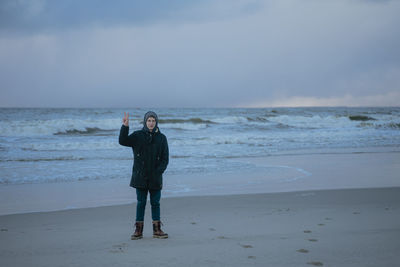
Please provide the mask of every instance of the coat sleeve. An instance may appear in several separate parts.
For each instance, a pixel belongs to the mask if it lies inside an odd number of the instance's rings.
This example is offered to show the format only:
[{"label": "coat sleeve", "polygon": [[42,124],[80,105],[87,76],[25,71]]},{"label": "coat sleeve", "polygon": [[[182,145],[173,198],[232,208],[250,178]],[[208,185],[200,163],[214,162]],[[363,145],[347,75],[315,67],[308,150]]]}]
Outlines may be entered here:
[{"label": "coat sleeve", "polygon": [[130,135],[128,135],[129,131],[129,127],[124,125],[122,125],[120,130],[119,139],[119,144],[123,146],[132,147],[136,146],[135,145],[135,139],[136,139],[133,133]]},{"label": "coat sleeve", "polygon": [[169,150],[168,145],[167,138],[164,136],[161,149],[160,158],[160,163],[157,169],[157,172],[160,174],[164,173],[164,172],[166,169],[169,162]]}]

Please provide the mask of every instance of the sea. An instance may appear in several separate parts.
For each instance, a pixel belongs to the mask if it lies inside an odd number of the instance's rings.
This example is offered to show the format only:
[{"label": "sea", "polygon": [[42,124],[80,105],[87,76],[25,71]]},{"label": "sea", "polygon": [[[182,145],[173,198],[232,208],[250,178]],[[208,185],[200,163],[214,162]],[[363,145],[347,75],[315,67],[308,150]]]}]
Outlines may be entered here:
[{"label": "sea", "polygon": [[132,149],[119,145],[118,138],[124,112],[130,112],[130,133],[143,127],[143,116],[150,109],[159,115],[159,130],[167,136],[170,155],[168,168],[163,176],[163,197],[176,197],[267,193],[341,188],[380,187],[399,186],[400,156],[400,107],[389,108],[306,107],[297,108],[133,108],[0,108],[0,215],[31,212],[41,212],[135,203],[135,191],[129,187],[133,161]]},{"label": "sea", "polygon": [[[313,153],[325,153],[330,150],[343,149],[354,152],[367,148],[382,147],[400,149],[400,107],[392,107],[351,108],[345,107],[308,107],[302,108],[159,108],[151,109],[159,115],[159,130],[167,136],[170,155],[170,163],[164,176],[214,174],[249,170],[255,167],[245,161],[231,160],[237,158],[267,157],[275,155]],[[143,114],[150,109],[136,108],[0,108],[0,185],[17,184],[36,184],[101,180],[130,180],[133,154],[131,149],[118,144],[118,138],[124,112],[130,112],[130,133],[143,127]]]}]

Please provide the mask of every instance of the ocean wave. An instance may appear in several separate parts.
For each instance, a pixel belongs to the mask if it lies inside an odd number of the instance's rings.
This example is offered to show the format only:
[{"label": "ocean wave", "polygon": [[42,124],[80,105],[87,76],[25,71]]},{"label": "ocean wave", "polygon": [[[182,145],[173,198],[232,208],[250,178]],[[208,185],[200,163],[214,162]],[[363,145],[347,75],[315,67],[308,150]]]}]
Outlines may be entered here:
[{"label": "ocean wave", "polygon": [[162,132],[162,129],[169,129],[185,131],[185,130],[192,131],[196,131],[201,129],[205,129],[209,127],[208,124],[201,124],[183,123],[167,123],[163,124],[160,124],[160,128]]},{"label": "ocean wave", "polygon": [[212,125],[225,124],[241,124],[245,125],[248,124],[250,125],[256,123],[264,123],[262,124],[268,123],[268,119],[260,116],[255,117],[233,116],[210,119],[193,118],[187,119],[160,119],[159,123],[161,128],[166,128],[178,130],[197,130],[204,129],[208,127],[212,127]]},{"label": "ocean wave", "polygon": [[96,127],[91,128],[90,127],[86,128],[84,129],[86,130],[72,129],[61,132],[54,133],[54,135],[93,135],[102,136],[115,135],[117,130],[116,129],[112,130],[101,129]]},{"label": "ocean wave", "polygon": [[363,128],[367,128],[384,129],[393,129],[395,130],[400,129],[400,123],[393,123],[395,122],[380,124],[369,122],[361,122],[358,126],[358,127]]},{"label": "ocean wave", "polygon": [[400,123],[387,123],[389,124],[385,124],[386,128],[400,129]]},{"label": "ocean wave", "polygon": [[300,115],[281,115],[269,118],[270,122],[276,123],[276,127],[281,129],[288,128],[306,129],[327,128],[334,128],[341,127],[339,128],[351,127],[353,126],[350,120],[346,117],[337,116],[329,115],[325,116],[317,115],[310,116]]},{"label": "ocean wave", "polygon": [[214,122],[209,120],[205,120],[200,118],[191,118],[189,119],[160,119],[159,122],[161,124],[173,124],[178,123],[180,124],[185,123],[202,124],[212,124],[216,122]]},{"label": "ocean wave", "polygon": [[362,122],[356,127],[365,128],[371,127],[375,127],[377,126],[373,123],[367,122]]},{"label": "ocean wave", "polygon": [[211,121],[215,123],[226,124],[246,123],[249,121],[247,117],[241,116],[226,116],[224,117],[220,117],[212,119],[210,119]]},{"label": "ocean wave", "polygon": [[32,136],[55,135],[77,135],[81,134],[88,135],[92,134],[99,135],[108,135],[113,131],[117,131],[122,123],[120,119],[94,119],[90,118],[84,119],[69,119],[63,118],[65,119],[37,120],[18,120],[0,121],[0,136]]},{"label": "ocean wave", "polygon": [[397,108],[393,109],[387,108],[378,108],[373,110],[369,110],[362,112],[362,114],[375,115],[373,114],[384,115],[393,115],[398,114],[398,110]]},{"label": "ocean wave", "polygon": [[347,117],[349,118],[349,119],[353,121],[372,121],[377,119],[368,116],[360,115],[351,115]]},{"label": "ocean wave", "polygon": [[204,138],[199,138],[177,139],[170,139],[169,142],[172,146],[181,147],[189,146],[220,145],[246,145],[261,144],[272,141],[267,137],[263,137],[245,136],[235,136],[227,135],[225,136],[216,136]]},{"label": "ocean wave", "polygon": [[113,140],[96,141],[86,142],[88,141],[82,142],[77,141],[75,142],[71,141],[40,143],[24,144],[20,149],[27,151],[72,151],[77,150],[75,151],[86,150],[91,151],[91,150],[95,151],[100,149],[107,150],[113,149],[117,149],[121,147],[118,143],[117,139]]},{"label": "ocean wave", "polygon": [[268,119],[263,117],[254,117],[256,118],[247,117],[247,120],[250,122],[268,122]]},{"label": "ocean wave", "polygon": [[284,129],[293,128],[295,127],[285,124],[281,123],[277,123],[276,126],[276,128],[280,129]]},{"label": "ocean wave", "polygon": [[83,160],[86,158],[78,157],[58,157],[54,158],[25,158],[9,159],[1,160],[0,158],[0,162],[33,162],[52,161],[76,161]]}]

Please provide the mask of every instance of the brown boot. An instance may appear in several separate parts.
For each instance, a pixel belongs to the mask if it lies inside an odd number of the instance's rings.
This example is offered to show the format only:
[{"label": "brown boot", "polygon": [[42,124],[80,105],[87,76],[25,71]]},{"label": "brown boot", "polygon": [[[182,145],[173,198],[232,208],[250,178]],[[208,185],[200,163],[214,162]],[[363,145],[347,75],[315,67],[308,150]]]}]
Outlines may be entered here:
[{"label": "brown boot", "polygon": [[143,237],[143,229],[144,223],[143,221],[139,221],[135,223],[136,228],[134,234],[131,235],[131,240],[135,240],[140,239]]},{"label": "brown boot", "polygon": [[163,232],[161,229],[161,223],[162,225],[161,221],[153,221],[153,238],[159,238],[163,239],[168,238],[168,234]]}]

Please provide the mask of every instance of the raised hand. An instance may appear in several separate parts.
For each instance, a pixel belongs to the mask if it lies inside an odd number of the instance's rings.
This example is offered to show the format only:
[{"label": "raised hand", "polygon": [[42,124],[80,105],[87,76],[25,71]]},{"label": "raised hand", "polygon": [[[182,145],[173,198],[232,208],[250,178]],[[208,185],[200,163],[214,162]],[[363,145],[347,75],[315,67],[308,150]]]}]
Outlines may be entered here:
[{"label": "raised hand", "polygon": [[129,113],[125,113],[124,111],[124,116],[122,122],[123,120],[123,125],[127,126],[128,128],[129,126]]}]

